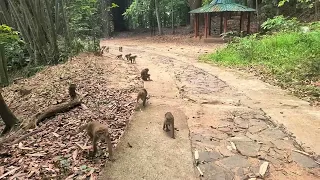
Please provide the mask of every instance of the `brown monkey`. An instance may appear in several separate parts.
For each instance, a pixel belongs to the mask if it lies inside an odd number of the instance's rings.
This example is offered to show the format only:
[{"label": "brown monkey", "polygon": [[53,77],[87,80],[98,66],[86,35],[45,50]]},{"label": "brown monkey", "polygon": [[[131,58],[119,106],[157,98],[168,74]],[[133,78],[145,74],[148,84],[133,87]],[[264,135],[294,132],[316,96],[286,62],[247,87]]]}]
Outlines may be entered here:
[{"label": "brown monkey", "polygon": [[106,46],[102,46],[99,51],[95,53],[95,55],[102,56],[103,54],[103,52],[106,48]]},{"label": "brown monkey", "polygon": [[172,127],[171,132],[172,130],[171,134],[172,132],[172,138],[175,139],[174,132],[174,118],[171,112],[167,112],[165,115],[165,119],[163,125],[163,130],[167,131],[166,132],[170,131],[168,127],[170,125]]},{"label": "brown monkey", "polygon": [[135,60],[137,56],[136,55],[134,56],[130,56],[129,59],[131,62],[131,63],[135,62]]},{"label": "brown monkey", "polygon": [[131,55],[131,53],[127,54],[126,53],[125,57],[128,61]]},{"label": "brown monkey", "polygon": [[121,53],[123,49],[120,45],[119,50]]},{"label": "brown monkey", "polygon": [[113,157],[111,140],[110,137],[108,130],[108,127],[96,121],[92,121],[92,122],[86,124],[80,127],[78,133],[79,133],[86,129],[87,133],[92,141],[93,143],[93,151],[92,156],[94,156],[96,154],[97,150],[97,144],[98,140],[104,140],[107,144],[108,145],[109,159],[112,161],[114,161]]},{"label": "brown monkey", "polygon": [[119,59],[123,59],[122,56],[122,54],[119,55],[118,54],[116,58]]},{"label": "brown monkey", "polygon": [[69,94],[71,99],[75,99],[76,97],[76,91],[75,93],[76,88],[76,84],[70,84],[69,89]]},{"label": "brown monkey", "polygon": [[150,79],[150,74],[148,74],[149,69],[147,68],[146,68],[142,70],[141,73],[141,78],[145,81],[151,80]]},{"label": "brown monkey", "polygon": [[19,92],[19,93],[22,97],[31,93],[33,91],[31,89],[27,89],[23,87],[20,89],[15,90],[15,92]]},{"label": "brown monkey", "polygon": [[137,99],[137,105],[139,101],[140,98],[143,102],[143,106],[145,107],[145,105],[147,98],[147,94],[148,94],[146,89],[144,88],[143,88],[138,92]]}]

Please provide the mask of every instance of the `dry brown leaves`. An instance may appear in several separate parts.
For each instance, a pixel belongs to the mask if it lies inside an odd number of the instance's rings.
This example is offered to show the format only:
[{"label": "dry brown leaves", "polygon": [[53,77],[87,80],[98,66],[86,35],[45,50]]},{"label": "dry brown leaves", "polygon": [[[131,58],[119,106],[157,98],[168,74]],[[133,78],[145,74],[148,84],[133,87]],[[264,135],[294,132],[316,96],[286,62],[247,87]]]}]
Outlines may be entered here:
[{"label": "dry brown leaves", "polygon": [[[69,100],[68,93],[68,87],[71,82],[77,84],[77,92],[84,98],[82,106],[73,109],[68,112],[59,114],[41,124],[45,130],[29,137],[25,140],[17,144],[12,145],[6,144],[0,147],[0,178],[39,179],[47,178],[54,179],[66,178],[73,179],[81,179],[86,178],[95,179],[107,160],[106,147],[106,143],[100,143],[99,147],[100,151],[95,159],[91,159],[87,154],[91,148],[91,143],[84,132],[74,135],[78,129],[80,125],[90,121],[95,120],[108,125],[113,145],[115,147],[124,131],[128,120],[134,110],[134,101],[130,94],[136,89],[131,86],[125,89],[115,88],[109,88],[108,85],[112,80],[108,79],[108,75],[115,72],[109,71],[115,68],[116,63],[111,63],[112,60],[102,57],[98,57],[82,55],[66,63],[52,67],[47,68],[33,77],[20,82],[4,89],[3,95],[9,107],[20,120],[24,120],[49,107]],[[30,94],[22,96],[14,90],[25,87],[32,89]],[[142,82],[132,79],[127,79],[128,82],[133,81],[137,84]],[[128,77],[121,74],[121,77]],[[113,79],[116,74],[112,74]]]}]

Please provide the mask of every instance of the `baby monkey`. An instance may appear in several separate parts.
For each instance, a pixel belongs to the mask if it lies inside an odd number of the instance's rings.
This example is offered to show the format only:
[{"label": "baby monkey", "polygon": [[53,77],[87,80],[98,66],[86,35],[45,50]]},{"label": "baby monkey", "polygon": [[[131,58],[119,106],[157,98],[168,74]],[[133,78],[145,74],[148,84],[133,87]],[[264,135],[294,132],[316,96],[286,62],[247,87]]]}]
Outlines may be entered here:
[{"label": "baby monkey", "polygon": [[119,50],[121,53],[123,49],[120,45]]},{"label": "baby monkey", "polygon": [[145,81],[152,80],[150,78],[150,74],[148,74],[149,69],[147,68],[146,68],[142,70],[141,73],[141,79],[143,79]]},{"label": "baby monkey", "polygon": [[172,138],[175,139],[174,132],[174,118],[171,112],[167,112],[165,115],[165,118],[163,126],[163,130],[167,131],[166,132],[170,131],[168,127],[170,125],[172,129],[171,128]]},{"label": "baby monkey", "polygon": [[131,53],[127,54],[126,53],[125,57],[128,61],[131,55]]},{"label": "baby monkey", "polygon": [[[96,55],[101,56],[102,56],[104,51],[106,48],[106,46],[102,46],[100,49],[100,51],[96,52]],[[107,50],[109,48],[108,46]]]},{"label": "baby monkey", "polygon": [[130,56],[129,59],[131,62],[131,63],[135,63],[135,60],[137,56],[136,55],[134,56]]},{"label": "baby monkey", "polygon": [[70,84],[69,89],[69,95],[71,99],[75,99],[77,95],[76,92],[76,84]]},{"label": "baby monkey", "polygon": [[147,94],[148,94],[146,89],[144,88],[143,88],[138,92],[137,99],[137,105],[140,99],[143,101],[143,105],[145,108],[145,104],[147,99]]},{"label": "baby monkey", "polygon": [[107,144],[108,145],[109,159],[112,161],[114,161],[113,157],[111,140],[110,137],[107,126],[100,123],[96,121],[92,121],[80,127],[78,133],[79,133],[86,129],[88,136],[89,134],[90,139],[93,143],[93,151],[92,156],[94,157],[97,151],[97,142],[100,140],[104,140]]}]

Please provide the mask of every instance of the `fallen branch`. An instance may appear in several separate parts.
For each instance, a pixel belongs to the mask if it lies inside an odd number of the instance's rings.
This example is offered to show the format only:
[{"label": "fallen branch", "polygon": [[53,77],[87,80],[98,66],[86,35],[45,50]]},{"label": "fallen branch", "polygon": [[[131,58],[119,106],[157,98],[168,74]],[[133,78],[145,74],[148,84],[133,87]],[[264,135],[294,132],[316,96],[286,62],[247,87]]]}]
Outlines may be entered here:
[{"label": "fallen branch", "polygon": [[306,152],[294,149],[292,151],[305,155],[309,157],[312,157],[312,155],[311,155]]},{"label": "fallen branch", "polygon": [[81,100],[79,99],[74,99],[72,101],[56,105],[49,108],[39,115],[38,116],[36,121],[36,125],[37,125],[41,122],[47,118],[54,116],[55,114],[65,112],[72,108],[76,107],[77,106],[81,105]]},{"label": "fallen branch", "polygon": [[9,171],[1,176],[0,175],[0,179],[1,179],[7,176],[8,175],[16,173],[14,172],[21,168],[22,167],[18,167],[16,168],[15,168]]},{"label": "fallen branch", "polygon": [[66,112],[67,111],[77,106],[81,105],[82,99],[83,98],[76,97],[76,91],[75,93],[76,87],[75,89],[76,85],[75,84],[71,84],[69,88],[69,96],[71,97],[71,101],[56,105],[53,106],[48,108],[41,113],[39,113],[36,115],[30,120],[25,123],[24,121],[23,126],[23,127],[27,129],[34,128],[38,126],[39,124],[40,123],[46,119],[56,115],[58,113]]}]

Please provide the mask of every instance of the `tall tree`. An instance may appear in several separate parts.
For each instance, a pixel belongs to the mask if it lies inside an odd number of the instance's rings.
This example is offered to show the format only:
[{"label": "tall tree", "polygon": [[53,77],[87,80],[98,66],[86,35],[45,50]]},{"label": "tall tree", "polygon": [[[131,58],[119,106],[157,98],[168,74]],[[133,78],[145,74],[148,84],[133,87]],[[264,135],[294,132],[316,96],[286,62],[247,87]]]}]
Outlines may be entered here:
[{"label": "tall tree", "polygon": [[160,15],[159,10],[159,1],[158,0],[154,0],[155,2],[155,10],[157,21],[159,34],[160,35],[164,34],[163,33],[161,25]]},{"label": "tall tree", "polygon": [[5,124],[5,126],[4,130],[3,130],[1,135],[3,135],[7,133],[13,128],[16,123],[18,123],[18,120],[8,107],[5,102],[3,98],[1,92],[1,88],[0,90],[0,115]]}]

